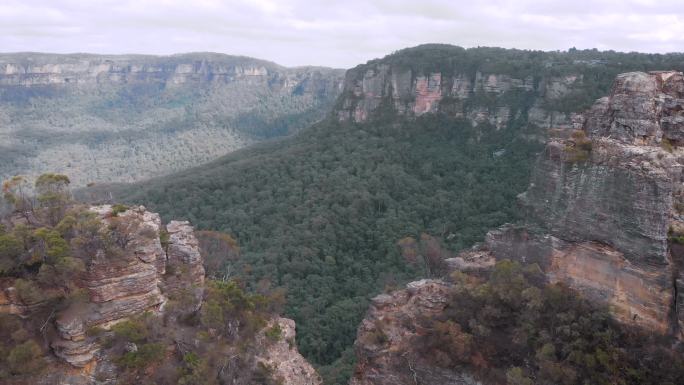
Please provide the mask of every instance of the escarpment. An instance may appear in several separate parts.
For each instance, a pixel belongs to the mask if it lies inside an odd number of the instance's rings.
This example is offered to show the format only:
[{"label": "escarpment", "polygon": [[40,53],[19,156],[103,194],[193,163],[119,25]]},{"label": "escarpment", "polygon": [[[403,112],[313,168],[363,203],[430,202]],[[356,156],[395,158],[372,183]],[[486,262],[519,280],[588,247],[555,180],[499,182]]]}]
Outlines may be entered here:
[{"label": "escarpment", "polygon": [[[530,237],[528,241],[512,240],[513,245],[519,242],[545,243],[549,246],[541,258],[551,279],[565,282],[595,298],[606,301],[613,307],[618,318],[662,333],[673,332],[679,333],[681,317],[678,313],[678,291],[674,283],[681,282],[681,258],[678,245],[682,222],[682,152],[678,140],[684,129],[684,120],[681,113],[684,103],[684,79],[679,72],[637,73],[619,75],[608,97],[600,99],[588,112],[584,127],[569,139],[549,143],[534,172],[529,189],[520,198],[530,223],[539,227],[547,238],[543,241]],[[500,251],[498,258],[524,258],[525,254]]]},{"label": "escarpment", "polygon": [[347,72],[342,93],[337,103],[335,114],[340,121],[362,122],[384,115],[395,115],[411,119],[427,114],[440,114],[456,119],[463,119],[476,127],[491,127],[496,130],[514,128],[531,139],[545,141],[546,137],[566,137],[571,131],[582,127],[584,110],[592,105],[594,100],[607,92],[614,77],[620,73],[646,69],[671,68],[681,70],[681,62],[664,58],[651,62],[634,56],[618,58],[595,51],[561,53],[508,50],[484,47],[467,49],[450,46],[429,44],[402,50],[351,69]]},{"label": "escarpment", "polygon": [[534,168],[528,190],[519,197],[528,224],[515,226],[507,225],[488,234],[483,247],[497,259],[512,259],[527,263],[537,263],[543,267],[551,281],[563,282],[599,302],[608,304],[618,320],[663,334],[674,333],[681,337],[682,314],[680,306],[682,259],[679,243],[682,226],[682,151],[679,140],[684,128],[684,118],[681,112],[684,107],[684,79],[681,72],[634,72],[618,75],[608,96],[600,99],[587,113],[581,130],[576,131],[567,139],[557,139],[549,142]]},{"label": "escarpment", "polygon": [[[428,113],[443,113],[452,117],[465,119],[475,126],[488,124],[498,129],[505,128],[516,120],[527,119],[528,123],[546,130],[566,130],[577,128],[581,123],[581,115],[577,112],[558,111],[549,106],[583,87],[583,79],[581,75],[550,76],[541,78],[530,75],[520,78],[500,73],[489,73],[478,70],[474,72],[456,65],[444,71],[434,72],[411,69],[380,62],[376,64],[369,64],[349,71],[337,116],[342,121],[364,122],[387,105],[401,116],[412,118]],[[512,96],[524,101],[523,105],[511,102]]]},{"label": "escarpment", "polygon": [[[521,223],[505,225],[488,233],[484,242],[446,261],[457,278],[467,272],[476,281],[493,270],[496,262],[511,260],[525,266],[538,265],[548,284],[560,283],[597,306],[605,306],[613,319],[632,330],[671,339],[666,349],[676,345],[684,330],[682,252],[684,230],[682,212],[682,168],[684,152],[680,146],[684,125],[684,75],[675,71],[625,73],[617,76],[608,96],[600,99],[585,114],[580,129],[570,132],[567,137],[549,140],[534,169],[528,189],[518,197],[525,218]],[[472,369],[482,370],[471,357],[469,366],[452,366],[445,372],[439,355],[420,356],[415,345],[416,337],[432,332],[423,328],[418,315],[427,313],[427,318],[442,319],[448,314],[457,314],[462,291],[453,292],[452,309],[447,309],[447,293],[454,288],[453,282],[422,281],[409,284],[407,289],[377,296],[358,331],[356,346],[358,362],[353,384],[415,383],[456,384],[476,383],[469,377]],[[476,336],[477,330],[466,322],[461,327]],[[529,369],[507,371],[508,376],[520,375]],[[441,376],[444,371],[446,377],[424,382],[430,376]],[[453,328],[448,333],[459,336],[462,330]]]},{"label": "escarpment", "polygon": [[582,292],[589,297],[608,304],[618,320],[664,334],[674,333],[680,336],[682,321],[681,301],[682,263],[680,243],[682,227],[682,166],[684,153],[680,146],[680,137],[684,129],[684,79],[681,72],[635,72],[618,75],[609,96],[600,99],[586,114],[582,129],[574,132],[570,138],[550,140],[534,168],[528,190],[518,197],[525,214],[526,224],[517,226],[507,225],[488,234],[482,248],[497,259],[509,258],[526,263],[537,263],[543,267],[551,281],[563,282]]}]

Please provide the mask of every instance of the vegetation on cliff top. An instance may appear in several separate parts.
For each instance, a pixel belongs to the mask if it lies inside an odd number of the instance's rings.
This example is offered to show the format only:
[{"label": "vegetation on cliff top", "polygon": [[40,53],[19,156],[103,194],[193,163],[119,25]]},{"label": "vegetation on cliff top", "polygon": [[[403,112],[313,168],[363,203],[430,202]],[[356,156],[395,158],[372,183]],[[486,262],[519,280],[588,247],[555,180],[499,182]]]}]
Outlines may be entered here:
[{"label": "vegetation on cliff top", "polygon": [[629,384],[640,385],[678,385],[684,377],[684,360],[679,352],[672,352],[669,342],[619,324],[611,318],[607,310],[592,304],[572,290],[560,285],[546,284],[544,275],[537,265],[523,266],[506,260],[498,263],[492,273],[484,279],[457,272],[452,275],[451,299],[442,315],[422,322],[428,332],[416,341],[424,357],[431,357],[435,364],[443,367],[473,372],[488,383],[507,383],[513,385],[589,385]]}]

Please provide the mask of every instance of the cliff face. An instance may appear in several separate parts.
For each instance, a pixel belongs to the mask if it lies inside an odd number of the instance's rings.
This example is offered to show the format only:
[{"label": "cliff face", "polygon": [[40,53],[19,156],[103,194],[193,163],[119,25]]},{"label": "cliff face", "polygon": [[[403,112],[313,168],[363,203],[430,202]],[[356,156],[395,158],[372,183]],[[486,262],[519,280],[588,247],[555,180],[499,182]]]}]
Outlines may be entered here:
[{"label": "cliff face", "polygon": [[187,222],[172,222],[166,225],[172,235],[169,247],[174,253],[166,253],[162,247],[159,235],[162,228],[161,221],[158,214],[148,212],[141,206],[112,217],[112,206],[100,206],[90,209],[97,213],[105,226],[112,226],[112,221],[120,221],[130,227],[120,231],[128,231],[125,241],[130,254],[117,256],[116,261],[106,255],[105,250],[96,250],[96,256],[87,267],[84,283],[89,295],[89,302],[73,306],[57,315],[56,324],[60,336],[51,345],[56,355],[73,366],[80,367],[90,366],[92,370],[97,370],[97,366],[91,367],[101,346],[92,339],[86,336],[86,330],[97,326],[108,329],[113,325],[132,316],[139,315],[146,311],[159,312],[166,299],[180,283],[175,286],[165,285],[168,277],[165,275],[167,268],[179,271],[183,270],[192,272],[188,285],[196,285],[201,289],[204,278],[204,272],[196,238]]},{"label": "cliff face", "polygon": [[[337,113],[338,120],[360,122],[368,120],[383,105],[389,106],[401,116],[412,118],[428,113],[440,112],[454,117],[467,119],[475,126],[487,123],[499,129],[505,128],[515,119],[526,118],[528,122],[546,130],[553,128],[563,130],[577,128],[581,123],[581,114],[554,110],[549,106],[581,88],[584,84],[582,74],[539,77],[527,76],[519,78],[503,73],[490,72],[456,66],[440,72],[424,71],[381,62],[364,65],[348,71],[344,85],[344,89]],[[511,94],[529,100],[523,108],[509,102]]]},{"label": "cliff face", "polygon": [[[550,141],[535,171],[528,191],[521,196],[521,202],[529,214],[527,218],[558,241],[553,241],[542,260],[549,264],[548,273],[552,279],[563,281],[613,305],[619,318],[663,333],[677,330],[677,291],[672,283],[680,279],[680,258],[671,241],[681,227],[682,216],[676,208],[681,207],[682,151],[677,144],[684,129],[681,115],[684,80],[679,72],[654,72],[650,73],[629,73],[618,76],[609,97],[600,99],[587,114],[583,134],[567,141]],[[525,257],[520,254],[509,255],[503,251],[497,257]]]},{"label": "cliff face", "polygon": [[682,116],[684,78],[680,72],[636,72],[618,75],[609,96],[599,99],[587,113],[582,129],[568,139],[550,141],[535,167],[528,190],[519,197],[529,224],[525,226],[505,226],[489,233],[480,252],[498,259],[508,258],[542,265],[551,281],[563,282],[596,300],[609,304],[615,316],[621,321],[661,333],[681,333],[682,317],[680,292],[682,259],[678,238],[682,228],[682,151],[679,145],[684,126]]},{"label": "cliff face", "polygon": [[[679,145],[684,126],[684,78],[680,72],[638,72],[618,75],[609,96],[600,99],[586,114],[581,130],[575,131],[566,139],[551,139],[539,159],[527,191],[518,197],[527,216],[524,224],[508,224],[488,233],[483,243],[446,261],[451,269],[470,273],[490,269],[496,260],[511,259],[526,264],[538,263],[551,283],[561,282],[575,289],[591,300],[607,305],[615,318],[625,324],[639,327],[646,331],[681,339],[684,328],[683,269],[682,224],[682,167],[684,152]],[[420,373],[420,360],[411,341],[420,331],[416,316],[424,314],[431,318],[443,311],[449,284],[432,281],[420,281],[408,284],[408,289],[376,297],[358,332],[356,350],[359,361],[353,384],[415,383],[411,376]],[[447,378],[442,377],[442,369],[428,366],[421,375],[435,375],[441,378],[426,383],[470,384],[467,374],[450,372]],[[418,357],[412,365],[405,357]]]},{"label": "cliff face", "polygon": [[91,182],[134,181],[190,167],[216,158],[258,140],[294,132],[324,117],[341,90],[343,71],[318,67],[285,68],[263,60],[205,53],[160,57],[150,56],[53,55],[36,54],[0,54],[0,150],[0,178],[21,174],[32,176],[49,171],[68,173],[75,185],[82,186]]},{"label": "cliff face", "polygon": [[[566,137],[571,130],[581,128],[584,120],[582,113],[599,97],[606,94],[614,77],[619,74],[637,70],[667,68],[682,70],[680,61],[674,58],[642,57],[638,54],[614,55],[598,52],[550,52],[507,50],[485,47],[466,49],[444,45],[424,45],[399,51],[384,58],[371,61],[347,71],[342,94],[337,103],[335,113],[340,121],[363,122],[386,113],[412,119],[425,114],[438,113],[454,118],[467,120],[474,126],[490,126],[497,130],[513,128],[533,139],[544,141],[546,137]],[[664,120],[665,130],[677,124],[677,117]],[[647,111],[638,109],[633,111],[624,111],[623,119],[629,119],[629,115]],[[622,95],[628,98],[634,95]]]},{"label": "cliff face", "polygon": [[[113,253],[104,243],[93,243],[93,257],[88,263],[78,285],[84,289],[87,298],[54,309],[41,328],[54,356],[48,356],[44,362],[50,369],[36,376],[24,376],[11,383],[21,384],[28,383],[73,385],[114,384],[124,371],[120,366],[121,350],[111,346],[114,327],[118,324],[147,314],[157,317],[155,322],[163,323],[168,337],[181,346],[187,338],[199,344],[192,324],[179,319],[198,314],[204,300],[205,278],[203,259],[193,229],[187,221],[172,221],[163,227],[158,214],[149,212],[142,206],[130,208],[114,215],[112,205],[90,207],[100,228],[109,229],[111,236],[107,241],[115,242],[124,252]],[[255,363],[263,362],[273,369],[272,377],[282,379],[283,385],[318,385],[322,382],[315,370],[297,351],[295,340],[295,325],[293,320],[275,317],[259,333],[253,350],[257,355]],[[27,320],[35,316],[34,308],[42,307],[45,303],[27,304],[18,297],[11,279],[1,282],[0,299],[0,313],[18,315]],[[277,324],[281,330],[278,341],[274,342],[265,336],[265,331]],[[165,357],[177,354],[184,358],[187,350],[174,351],[166,346]],[[126,343],[125,351],[136,352],[138,348],[135,343]],[[167,303],[175,302],[173,310],[167,310]],[[221,358],[222,362],[234,359],[227,356]],[[54,334],[51,327],[54,323]]]},{"label": "cliff face", "polygon": [[417,336],[423,332],[418,325],[418,318],[435,316],[443,311],[449,299],[449,286],[440,280],[422,280],[408,284],[406,289],[387,294],[382,294],[374,298],[366,316],[359,327],[355,347],[358,363],[349,385],[420,384],[466,385],[481,385],[472,376],[465,372],[459,372],[437,367],[417,349],[414,343]]}]

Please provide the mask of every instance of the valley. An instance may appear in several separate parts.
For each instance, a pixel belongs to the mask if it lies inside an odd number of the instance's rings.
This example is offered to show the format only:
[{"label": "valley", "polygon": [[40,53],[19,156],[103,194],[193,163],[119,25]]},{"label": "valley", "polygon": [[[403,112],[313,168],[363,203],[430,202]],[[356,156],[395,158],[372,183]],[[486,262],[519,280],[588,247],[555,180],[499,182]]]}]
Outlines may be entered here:
[{"label": "valley", "polygon": [[[28,331],[47,315],[51,342],[38,350],[67,373],[70,364],[82,379],[99,374],[108,383],[116,374],[133,383],[143,377],[161,382],[213,380],[218,383],[379,385],[386,384],[674,384],[681,375],[682,282],[681,157],[684,54],[644,54],[594,50],[540,51],[428,44],[401,50],[343,72],[318,67],[286,68],[248,58],[194,54],[165,57],[67,57],[56,67],[52,55],[18,54],[0,62],[0,113],[8,149],[3,166],[7,177],[17,171],[49,181],[74,186],[78,202],[52,206],[54,195],[18,199],[44,185],[14,178],[4,187],[5,213],[0,233],[12,254],[0,264],[4,313],[32,315],[19,323]],[[15,350],[40,338],[40,333],[3,336]],[[168,362],[129,345],[167,350]],[[139,218],[147,226],[133,227],[135,237],[126,237],[126,219]],[[62,287],[42,270],[64,273],[69,286]],[[73,316],[71,303],[86,304],[93,314]],[[109,324],[111,320],[146,333],[143,337]],[[146,311],[164,321],[164,329],[155,328]],[[86,329],[96,326],[105,329],[92,336]],[[51,295],[36,301],[38,288]],[[225,363],[242,351],[245,358]],[[27,375],[14,365],[12,375]],[[183,369],[172,374],[165,364]],[[98,167],[85,166],[93,158]]]},{"label": "valley", "polygon": [[0,178],[22,174],[33,178],[47,171],[68,174],[75,186],[106,182],[131,182],[167,174],[210,161],[235,150],[264,139],[291,134],[323,118],[339,93],[344,71],[319,67],[286,68],[270,62],[250,58],[207,53],[176,55],[163,57],[142,55],[114,56],[78,54],[62,55],[24,53],[0,55]]}]

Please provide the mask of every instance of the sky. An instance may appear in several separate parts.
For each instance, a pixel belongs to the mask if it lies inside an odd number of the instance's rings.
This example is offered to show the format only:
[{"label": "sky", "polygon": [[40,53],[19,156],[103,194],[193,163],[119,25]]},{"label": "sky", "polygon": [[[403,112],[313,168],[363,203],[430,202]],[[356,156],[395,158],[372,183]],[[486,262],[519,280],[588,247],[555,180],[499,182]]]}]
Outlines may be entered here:
[{"label": "sky", "polygon": [[261,0],[0,0],[0,52],[21,52],[28,51],[66,53],[81,52],[116,54],[131,53],[160,54],[207,51],[249,56],[273,61],[286,66],[313,65],[348,68],[403,48],[425,43],[447,43],[465,47],[488,46],[529,49],[566,50],[571,47],[621,51],[666,52],[684,51],[684,0],[577,0],[571,1],[515,0],[464,1],[458,0],[349,0],[343,1]]}]

